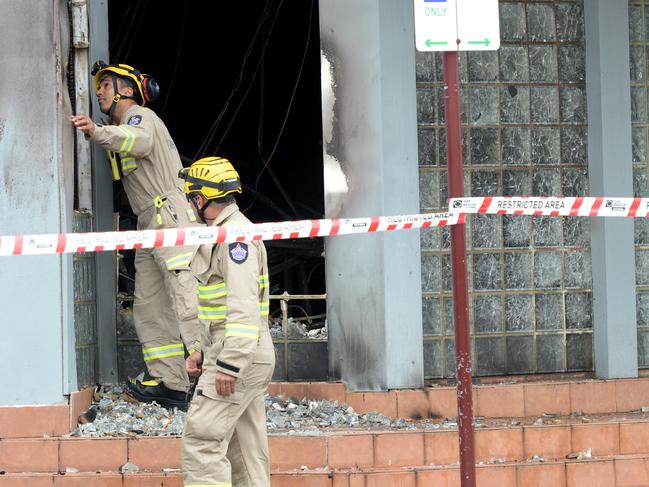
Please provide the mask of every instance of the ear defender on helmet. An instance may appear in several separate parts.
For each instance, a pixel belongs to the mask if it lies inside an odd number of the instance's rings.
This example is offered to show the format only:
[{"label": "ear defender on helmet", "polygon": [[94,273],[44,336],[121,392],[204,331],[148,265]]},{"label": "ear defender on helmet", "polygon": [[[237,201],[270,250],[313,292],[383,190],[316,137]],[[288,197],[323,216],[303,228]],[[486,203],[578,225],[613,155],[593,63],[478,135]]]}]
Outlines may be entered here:
[{"label": "ear defender on helmet", "polygon": [[142,83],[144,98],[147,103],[154,101],[159,97],[160,93],[160,88],[158,84],[155,79],[150,76],[145,74],[146,75],[142,75]]}]

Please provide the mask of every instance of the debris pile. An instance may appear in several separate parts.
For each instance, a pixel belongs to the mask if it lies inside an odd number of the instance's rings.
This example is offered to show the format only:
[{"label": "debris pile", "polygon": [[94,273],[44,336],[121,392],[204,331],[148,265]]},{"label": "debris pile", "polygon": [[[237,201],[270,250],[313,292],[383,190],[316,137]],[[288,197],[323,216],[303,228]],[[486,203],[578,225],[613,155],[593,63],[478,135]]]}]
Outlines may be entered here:
[{"label": "debris pile", "polygon": [[[154,403],[143,403],[135,402],[124,393],[124,388],[119,386],[102,386],[96,391],[92,407],[79,417],[79,427],[70,435],[86,437],[135,436],[162,436],[181,435],[186,416],[185,412],[176,409],[168,410]],[[352,407],[325,400],[298,399],[293,397],[273,396],[266,394],[265,399],[268,430],[278,432],[285,430],[298,431],[302,434],[311,434],[325,428],[398,429],[414,429],[422,426],[421,422],[388,417],[378,413],[357,413]]]},{"label": "debris pile", "polygon": [[177,409],[171,410],[166,409],[154,403],[143,403],[135,402],[124,393],[124,388],[117,386],[102,386],[96,391],[92,407],[79,417],[80,426],[70,435],[86,437],[135,436],[169,436],[182,434],[186,413]]},{"label": "debris pile", "polygon": [[305,399],[299,400],[293,397],[288,398],[266,395],[265,399],[267,416],[267,425],[269,430],[281,429],[302,430],[317,430],[321,428],[358,428],[369,429],[373,428],[392,429],[413,429],[417,428],[417,423],[398,418],[391,418],[378,413],[366,413],[362,414],[355,412],[352,407],[325,400],[313,400]]},{"label": "debris pile", "polygon": [[[286,331],[288,339],[303,339],[326,340],[328,337],[327,325],[325,320],[306,320],[289,317],[287,320],[287,329]],[[284,339],[284,329],[281,317],[274,317],[269,320],[269,327],[271,335],[273,339]]]}]

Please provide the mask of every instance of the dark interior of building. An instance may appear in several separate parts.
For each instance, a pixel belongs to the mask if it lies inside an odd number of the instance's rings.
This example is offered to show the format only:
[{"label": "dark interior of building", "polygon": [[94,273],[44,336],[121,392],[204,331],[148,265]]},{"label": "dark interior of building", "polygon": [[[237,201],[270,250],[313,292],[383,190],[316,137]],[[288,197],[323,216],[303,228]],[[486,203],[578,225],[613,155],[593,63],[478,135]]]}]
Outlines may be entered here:
[{"label": "dark interior of building", "polygon": [[[154,77],[162,88],[161,97],[150,106],[165,121],[186,165],[202,156],[217,155],[230,159],[240,173],[245,193],[237,199],[240,207],[253,222],[323,218],[324,211],[320,82],[320,56],[317,1],[258,0],[247,2],[216,2],[141,0],[109,0],[109,61],[129,64]],[[323,239],[267,241],[272,293],[315,294],[325,293]],[[123,230],[134,228],[134,219],[119,183],[115,183],[115,203]],[[132,256],[125,256],[120,271],[120,291],[132,292]],[[294,310],[311,315],[324,313],[324,301],[295,302]]]}]

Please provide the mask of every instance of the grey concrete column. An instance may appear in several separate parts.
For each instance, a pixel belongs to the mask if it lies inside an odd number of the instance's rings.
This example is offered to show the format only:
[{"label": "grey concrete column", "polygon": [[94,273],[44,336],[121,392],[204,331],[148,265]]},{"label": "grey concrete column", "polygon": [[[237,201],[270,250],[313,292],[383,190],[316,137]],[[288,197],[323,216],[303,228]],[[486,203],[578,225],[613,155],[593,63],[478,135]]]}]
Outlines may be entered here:
[{"label": "grey concrete column", "polygon": [[[586,27],[586,78],[588,117],[588,158],[590,189],[593,196],[633,196],[632,170],[630,81],[629,62],[628,0],[586,0],[584,4]],[[596,375],[601,378],[636,377],[638,368],[635,290],[635,262],[633,221],[629,218],[593,218],[591,226],[592,265],[593,271],[594,350]]]},{"label": "grey concrete column", "polygon": [[[116,321],[116,265],[115,252],[99,252],[95,254],[96,270],[96,289],[98,360],[98,380],[103,383],[116,383],[118,379]],[[113,231],[113,191],[112,178],[106,152],[93,143],[92,151],[93,201],[95,231]],[[108,13],[107,0],[89,0],[88,5],[90,45],[89,49],[90,65],[99,59],[109,62],[108,29]],[[92,115],[95,121],[105,117],[101,112],[91,87]],[[91,79],[88,86],[93,87]]]},{"label": "grey concrete column", "polygon": [[[328,216],[353,217],[419,213],[419,194],[416,122],[415,65],[413,6],[411,1],[377,0],[320,0],[320,24],[323,55],[323,94],[326,210]],[[423,386],[423,354],[419,231],[412,231],[327,238],[326,244],[326,266],[330,372],[356,390],[419,387]]]},{"label": "grey concrete column", "polygon": [[[0,4],[0,56],[4,64],[0,74],[0,198],[0,232],[5,235],[70,232],[72,228],[74,178],[73,143],[73,130],[67,118],[70,113],[64,70],[68,44],[65,31],[67,22],[66,2],[6,0]],[[3,372],[0,390],[0,404],[61,403],[65,394],[76,386],[76,367],[74,353],[72,259],[70,255],[45,255],[43,256],[1,257],[0,268],[0,368]]]}]

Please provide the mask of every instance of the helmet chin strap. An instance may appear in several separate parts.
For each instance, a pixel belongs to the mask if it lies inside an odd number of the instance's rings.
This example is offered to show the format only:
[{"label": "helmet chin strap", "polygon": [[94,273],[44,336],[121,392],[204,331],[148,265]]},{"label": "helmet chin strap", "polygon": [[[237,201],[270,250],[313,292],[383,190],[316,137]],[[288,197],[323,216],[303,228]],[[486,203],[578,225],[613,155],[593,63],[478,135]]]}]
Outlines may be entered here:
[{"label": "helmet chin strap", "polygon": [[135,100],[135,97],[120,94],[118,89],[117,78],[116,76],[112,76],[112,78],[114,93],[111,106],[107,112],[105,112],[110,118],[114,120],[113,116],[118,102],[122,99],[131,99]]},{"label": "helmet chin strap", "polygon": [[199,218],[200,219],[202,223],[207,223],[206,219],[205,218],[204,213],[207,208],[213,201],[208,199],[206,203],[200,208],[198,206],[193,196],[190,200],[195,208]]}]

